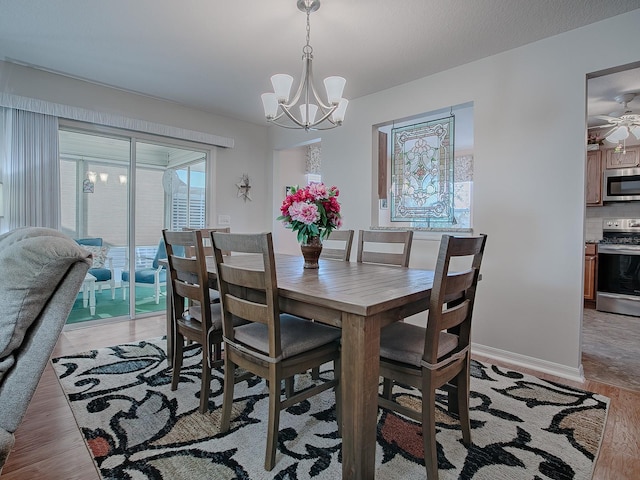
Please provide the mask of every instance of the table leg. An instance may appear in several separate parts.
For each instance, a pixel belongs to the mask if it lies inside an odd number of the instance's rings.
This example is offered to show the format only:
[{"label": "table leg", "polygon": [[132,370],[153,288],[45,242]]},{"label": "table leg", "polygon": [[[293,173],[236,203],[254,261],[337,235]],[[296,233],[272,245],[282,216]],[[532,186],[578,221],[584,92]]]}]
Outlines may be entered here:
[{"label": "table leg", "polygon": [[375,475],[376,430],[378,405],[379,365],[380,323],[376,317],[368,318],[345,313],[342,317],[342,351],[341,358],[342,420],[342,479],[373,479]]}]

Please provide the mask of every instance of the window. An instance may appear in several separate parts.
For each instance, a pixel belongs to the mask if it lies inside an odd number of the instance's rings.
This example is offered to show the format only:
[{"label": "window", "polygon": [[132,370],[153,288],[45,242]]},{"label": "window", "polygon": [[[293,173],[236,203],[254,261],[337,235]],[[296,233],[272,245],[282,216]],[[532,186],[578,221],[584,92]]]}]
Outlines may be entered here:
[{"label": "window", "polygon": [[378,126],[377,133],[379,137],[378,168],[379,181],[378,186],[378,226],[389,228],[408,228],[430,230],[463,231],[470,230],[472,225],[473,175],[473,104],[465,104]]}]

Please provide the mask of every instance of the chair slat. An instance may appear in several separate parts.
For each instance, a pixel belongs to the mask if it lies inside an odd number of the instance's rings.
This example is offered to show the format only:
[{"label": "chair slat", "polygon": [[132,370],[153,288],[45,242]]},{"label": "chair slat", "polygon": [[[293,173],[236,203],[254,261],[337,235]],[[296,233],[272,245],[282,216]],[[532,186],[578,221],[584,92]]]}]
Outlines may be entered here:
[{"label": "chair slat", "polygon": [[251,319],[251,321],[267,324],[269,319],[267,305],[250,301],[230,295],[226,295],[227,304],[226,309],[230,313],[244,319]]},{"label": "chair slat", "polygon": [[[359,230],[357,261],[362,262],[386,264],[408,267],[409,263],[413,235],[413,231],[371,231]],[[379,244],[379,249],[373,251],[373,244]],[[397,252],[398,246],[401,246],[401,252]]]}]

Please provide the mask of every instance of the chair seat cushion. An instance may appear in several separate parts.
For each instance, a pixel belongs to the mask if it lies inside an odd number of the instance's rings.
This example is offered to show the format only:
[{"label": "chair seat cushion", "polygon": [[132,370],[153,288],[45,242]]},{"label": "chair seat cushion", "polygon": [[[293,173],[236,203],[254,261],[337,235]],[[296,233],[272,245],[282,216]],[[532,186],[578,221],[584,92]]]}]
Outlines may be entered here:
[{"label": "chair seat cushion", "polygon": [[[210,308],[211,312],[211,316],[212,330],[222,330],[222,324],[221,307],[219,303],[212,304]],[[193,305],[183,314],[183,318],[191,317],[199,322],[202,322],[202,310],[200,305]]]},{"label": "chair seat cushion", "polygon": [[[381,329],[380,350],[380,356],[385,359],[388,359],[407,364],[417,367],[421,367],[422,360],[424,352],[424,348],[426,329],[406,322],[396,322]],[[458,346],[458,336],[445,332],[440,332],[438,347],[438,357],[439,359],[451,352]]]},{"label": "chair seat cushion", "polygon": [[107,268],[89,268],[88,273],[94,276],[98,282],[111,280],[111,271]]},{"label": "chair seat cushion", "polygon": [[[136,270],[135,275],[135,282],[140,283],[155,284],[155,275],[156,269],[142,269],[140,270]],[[166,270],[162,269],[159,273],[159,282],[162,283],[166,282]],[[129,271],[122,271],[122,281],[129,282]]]},{"label": "chair seat cushion", "polygon": [[[221,304],[216,302],[217,303],[211,303],[211,321],[212,323],[211,330],[221,330],[222,328]],[[200,305],[195,305],[190,307],[183,315],[183,319],[188,320],[195,320],[201,323],[202,321],[202,311]],[[242,325],[247,323],[246,321],[234,316],[233,321],[233,325],[236,326]]]},{"label": "chair seat cushion", "polygon": [[[335,328],[287,314],[280,314],[280,320],[281,340],[282,358],[288,358],[317,348],[340,339],[341,335],[340,329]],[[259,323],[249,323],[235,328],[235,340],[269,356],[268,331],[267,325]]]}]

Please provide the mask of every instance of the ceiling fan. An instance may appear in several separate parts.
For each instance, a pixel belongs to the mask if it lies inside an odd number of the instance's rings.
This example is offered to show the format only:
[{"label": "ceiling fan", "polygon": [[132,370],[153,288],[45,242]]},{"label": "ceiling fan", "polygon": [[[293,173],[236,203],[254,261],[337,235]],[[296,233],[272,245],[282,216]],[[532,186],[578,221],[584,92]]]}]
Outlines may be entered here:
[{"label": "ceiling fan", "polygon": [[615,143],[620,142],[629,137],[629,134],[633,134],[636,139],[640,140],[640,114],[634,114],[628,107],[628,103],[639,95],[635,93],[626,93],[615,97],[616,101],[623,105],[624,111],[620,116],[602,115],[601,114],[594,117],[609,122],[603,125],[591,127],[593,129],[608,128],[607,132],[603,136],[608,142]]}]

